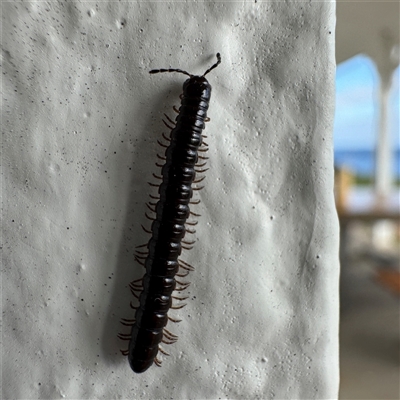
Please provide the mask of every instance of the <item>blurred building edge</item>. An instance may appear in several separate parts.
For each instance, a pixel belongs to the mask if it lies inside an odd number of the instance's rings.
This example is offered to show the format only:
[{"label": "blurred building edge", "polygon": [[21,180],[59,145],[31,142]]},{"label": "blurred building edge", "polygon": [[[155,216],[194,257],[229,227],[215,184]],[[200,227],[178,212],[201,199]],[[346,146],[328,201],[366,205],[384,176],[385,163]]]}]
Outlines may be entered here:
[{"label": "blurred building edge", "polygon": [[336,62],[340,63],[360,53],[366,54],[375,62],[380,76],[380,88],[378,92],[379,118],[376,153],[375,183],[376,207],[379,208],[387,201],[392,189],[393,180],[391,166],[393,158],[393,147],[390,142],[388,118],[389,114],[388,106],[393,74],[399,63],[399,53],[400,35],[399,22],[400,2],[390,2],[362,0],[357,2],[350,2],[346,0],[337,0],[336,51]]},{"label": "blurred building edge", "polygon": [[392,191],[393,179],[392,167],[393,155],[393,146],[390,141],[389,126],[389,117],[390,113],[389,106],[389,100],[393,79],[393,74],[399,63],[399,45],[398,40],[389,29],[384,29],[380,34],[380,38],[382,45],[380,59],[375,60],[378,70],[380,78],[379,99],[379,125],[377,141],[376,154],[375,183],[376,203],[376,207],[382,207],[387,201]]},{"label": "blurred building edge", "polygon": [[[351,170],[345,167],[335,168],[335,179],[334,188],[335,200],[341,228],[340,235],[340,259],[342,270],[342,278],[348,274],[348,267],[354,257],[360,260],[368,261],[369,265],[374,265],[374,272],[373,277],[376,282],[393,293],[400,295],[399,249],[400,237],[400,227],[399,210],[392,210],[382,207],[376,207],[366,210],[352,210],[350,206],[351,194],[354,189],[355,177]],[[365,243],[362,250],[358,250],[359,255],[354,254],[354,248],[351,244],[355,239],[353,235],[351,227],[353,223],[362,224],[366,227],[369,225],[370,236],[367,244]]]}]

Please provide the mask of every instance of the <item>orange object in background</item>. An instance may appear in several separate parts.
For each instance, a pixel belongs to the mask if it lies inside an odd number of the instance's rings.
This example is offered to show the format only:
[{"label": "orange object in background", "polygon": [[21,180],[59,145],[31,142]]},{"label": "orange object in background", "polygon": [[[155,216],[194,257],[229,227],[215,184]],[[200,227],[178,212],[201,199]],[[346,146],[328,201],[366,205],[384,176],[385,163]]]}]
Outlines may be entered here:
[{"label": "orange object in background", "polygon": [[386,288],[393,292],[397,295],[400,296],[400,272],[392,270],[393,269],[379,269],[376,276],[376,281]]},{"label": "orange object in background", "polygon": [[334,189],[335,195],[335,199],[337,210],[340,213],[346,211],[348,206],[348,202],[350,190],[354,182],[354,176],[352,172],[348,169],[344,167],[339,168],[335,168],[335,185]]}]

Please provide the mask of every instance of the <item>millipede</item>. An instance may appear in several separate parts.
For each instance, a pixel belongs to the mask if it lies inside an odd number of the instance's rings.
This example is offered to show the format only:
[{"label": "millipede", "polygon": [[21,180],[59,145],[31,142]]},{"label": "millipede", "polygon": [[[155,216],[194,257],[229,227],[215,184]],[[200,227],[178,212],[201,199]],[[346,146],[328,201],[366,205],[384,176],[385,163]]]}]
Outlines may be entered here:
[{"label": "millipede", "polygon": [[145,214],[152,222],[150,231],[142,227],[151,237],[148,243],[136,247],[135,260],[146,268],[143,278],[132,281],[129,285],[130,290],[139,303],[138,307],[130,304],[135,311],[134,319],[122,319],[121,324],[132,327],[130,334],[118,334],[120,339],[129,341],[128,349],[121,351],[123,355],[128,356],[130,366],[135,373],[145,372],[153,363],[161,367],[161,361],[157,353],[169,355],[159,344],[174,344],[179,337],[166,328],[168,321],[180,322],[168,315],[169,309],[180,309],[186,305],[181,303],[173,304],[173,300],[178,302],[186,300],[188,296],[174,295],[174,291],[180,293],[186,289],[190,284],[174,277],[183,278],[194,269],[190,264],[179,259],[182,249],[191,249],[194,241],[185,240],[185,233],[194,234],[197,221],[188,221],[189,216],[198,217],[199,215],[190,211],[189,204],[198,204],[199,200],[192,200],[193,191],[203,188],[191,186],[200,182],[206,177],[196,178],[196,174],[204,174],[207,160],[203,153],[208,150],[208,145],[203,140],[206,136],[201,133],[205,127],[211,94],[211,86],[205,76],[221,63],[221,55],[216,53],[217,61],[200,77],[179,69],[160,69],[148,71],[152,74],[167,72],[177,72],[190,76],[183,84],[183,92],[180,96],[181,104],[178,110],[174,105],[173,109],[178,115],[174,121],[165,114],[163,122],[170,130],[170,136],[163,134],[163,138],[170,144],[157,141],[165,150],[165,156],[157,155],[159,161],[155,164],[161,168],[161,175],[152,174],[155,178],[161,180],[160,184],[148,183],[152,186],[158,186],[158,196],[150,196],[152,200],[145,204],[155,217]]}]

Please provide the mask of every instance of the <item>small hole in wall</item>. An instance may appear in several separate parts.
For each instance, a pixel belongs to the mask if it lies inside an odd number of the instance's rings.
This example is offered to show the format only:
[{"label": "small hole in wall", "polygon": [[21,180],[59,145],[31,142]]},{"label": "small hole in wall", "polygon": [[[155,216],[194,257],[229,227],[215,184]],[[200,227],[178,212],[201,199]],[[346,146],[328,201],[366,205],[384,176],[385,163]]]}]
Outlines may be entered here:
[{"label": "small hole in wall", "polygon": [[127,23],[125,18],[121,18],[118,22],[117,20],[117,27],[120,29],[124,28],[126,26],[126,22]]}]

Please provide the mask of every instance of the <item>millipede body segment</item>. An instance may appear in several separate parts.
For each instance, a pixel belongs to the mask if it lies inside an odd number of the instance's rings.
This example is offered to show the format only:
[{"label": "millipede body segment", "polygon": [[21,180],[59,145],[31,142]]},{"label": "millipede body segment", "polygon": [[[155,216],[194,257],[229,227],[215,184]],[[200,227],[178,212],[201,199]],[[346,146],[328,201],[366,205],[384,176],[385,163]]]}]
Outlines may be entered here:
[{"label": "millipede body segment", "polygon": [[222,62],[218,52],[217,62],[201,76],[195,76],[178,69],[163,69],[149,71],[153,74],[161,72],[178,72],[188,75],[189,79],[184,82],[180,108],[174,123],[168,116],[164,123],[171,128],[169,143],[165,151],[165,157],[158,156],[166,162],[162,165],[159,189],[159,196],[154,203],[148,203],[149,208],[155,213],[151,227],[151,238],[147,245],[140,246],[144,251],[136,251],[136,260],[144,266],[146,271],[142,279],[131,282],[130,287],[133,294],[140,300],[133,320],[123,320],[122,324],[132,326],[130,335],[119,335],[121,339],[129,340],[129,348],[122,353],[128,356],[129,364],[134,372],[139,373],[146,371],[154,362],[160,367],[161,361],[156,357],[159,351],[168,355],[164,350],[159,347],[161,342],[171,345],[178,337],[165,328],[168,320],[177,321],[167,315],[170,308],[180,308],[184,305],[172,306],[173,299],[185,300],[181,297],[173,296],[173,291],[182,292],[189,284],[175,279],[175,275],[184,276],[194,267],[178,259],[183,248],[189,248],[192,243],[184,240],[185,233],[195,233],[190,229],[185,230],[185,225],[190,214],[189,204],[193,192],[192,185],[203,179],[196,179],[196,172],[205,172],[201,169],[205,164],[206,157],[199,155],[199,151],[206,151],[206,145],[202,141],[202,132],[205,126],[211,93],[211,86],[204,76]]}]

